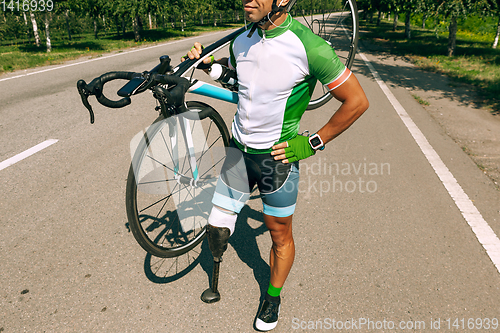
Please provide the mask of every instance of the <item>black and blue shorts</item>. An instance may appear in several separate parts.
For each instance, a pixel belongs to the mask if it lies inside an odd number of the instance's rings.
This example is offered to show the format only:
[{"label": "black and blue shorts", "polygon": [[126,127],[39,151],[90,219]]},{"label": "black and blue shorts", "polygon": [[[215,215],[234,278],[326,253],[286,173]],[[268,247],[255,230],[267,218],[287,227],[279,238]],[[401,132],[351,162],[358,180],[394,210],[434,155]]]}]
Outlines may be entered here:
[{"label": "black and blue shorts", "polygon": [[239,213],[249,198],[254,186],[257,185],[260,192],[263,205],[263,213],[267,215],[278,217],[287,217],[294,213],[298,193],[299,175],[299,166],[297,162],[285,164],[280,161],[276,161],[270,153],[257,154],[244,152],[239,149],[232,139],[230,146],[227,150],[227,155],[218,180],[212,203],[217,206],[236,213]]}]

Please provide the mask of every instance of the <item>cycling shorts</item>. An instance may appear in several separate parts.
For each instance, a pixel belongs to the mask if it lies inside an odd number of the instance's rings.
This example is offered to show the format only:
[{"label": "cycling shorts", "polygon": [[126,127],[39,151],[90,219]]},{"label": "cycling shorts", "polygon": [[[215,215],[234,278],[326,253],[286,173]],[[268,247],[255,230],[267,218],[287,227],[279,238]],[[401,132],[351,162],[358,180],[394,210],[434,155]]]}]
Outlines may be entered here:
[{"label": "cycling shorts", "polygon": [[287,217],[294,213],[298,193],[299,175],[298,162],[285,164],[280,161],[276,161],[268,152],[261,154],[247,153],[240,150],[232,139],[227,151],[227,155],[218,180],[212,203],[217,206],[234,212],[239,213],[249,198],[251,192],[256,184],[260,192],[263,205],[263,210],[264,214],[277,217]]}]

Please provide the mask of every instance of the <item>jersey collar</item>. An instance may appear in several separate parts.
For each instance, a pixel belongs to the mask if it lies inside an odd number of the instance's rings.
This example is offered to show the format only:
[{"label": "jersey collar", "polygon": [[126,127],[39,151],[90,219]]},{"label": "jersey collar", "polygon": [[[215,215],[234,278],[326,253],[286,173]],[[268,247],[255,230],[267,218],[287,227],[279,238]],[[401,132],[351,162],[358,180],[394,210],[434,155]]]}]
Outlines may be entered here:
[{"label": "jersey collar", "polygon": [[291,14],[290,16],[289,12],[284,22],[280,25],[279,26],[269,30],[263,30],[259,27],[257,31],[260,37],[263,37],[267,39],[274,38],[279,36],[288,30],[292,20]]}]

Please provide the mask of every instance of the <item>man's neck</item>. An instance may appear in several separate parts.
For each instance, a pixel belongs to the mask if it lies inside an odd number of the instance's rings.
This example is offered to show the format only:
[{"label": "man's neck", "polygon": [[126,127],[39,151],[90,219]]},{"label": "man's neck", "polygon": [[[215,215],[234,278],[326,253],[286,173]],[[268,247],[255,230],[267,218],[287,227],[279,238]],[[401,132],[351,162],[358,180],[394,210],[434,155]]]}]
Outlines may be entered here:
[{"label": "man's neck", "polygon": [[268,22],[267,22],[262,26],[260,26],[261,29],[266,30],[271,30],[282,24],[286,19],[289,13],[285,12],[278,12],[272,16]]}]

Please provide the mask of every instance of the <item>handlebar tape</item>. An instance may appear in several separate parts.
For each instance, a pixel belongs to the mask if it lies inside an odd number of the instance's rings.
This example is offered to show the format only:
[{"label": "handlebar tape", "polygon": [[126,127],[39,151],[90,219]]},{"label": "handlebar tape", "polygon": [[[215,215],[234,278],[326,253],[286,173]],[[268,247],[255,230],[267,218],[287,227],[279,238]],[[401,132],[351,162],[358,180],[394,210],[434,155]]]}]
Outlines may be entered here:
[{"label": "handlebar tape", "polygon": [[103,105],[107,107],[114,108],[120,108],[128,105],[131,103],[131,99],[128,97],[123,98],[117,101],[111,100],[104,96],[102,92],[102,87],[103,89],[104,84],[112,80],[119,79],[131,80],[135,73],[131,72],[110,72],[100,76],[99,80],[95,88],[95,94],[98,101]]}]

